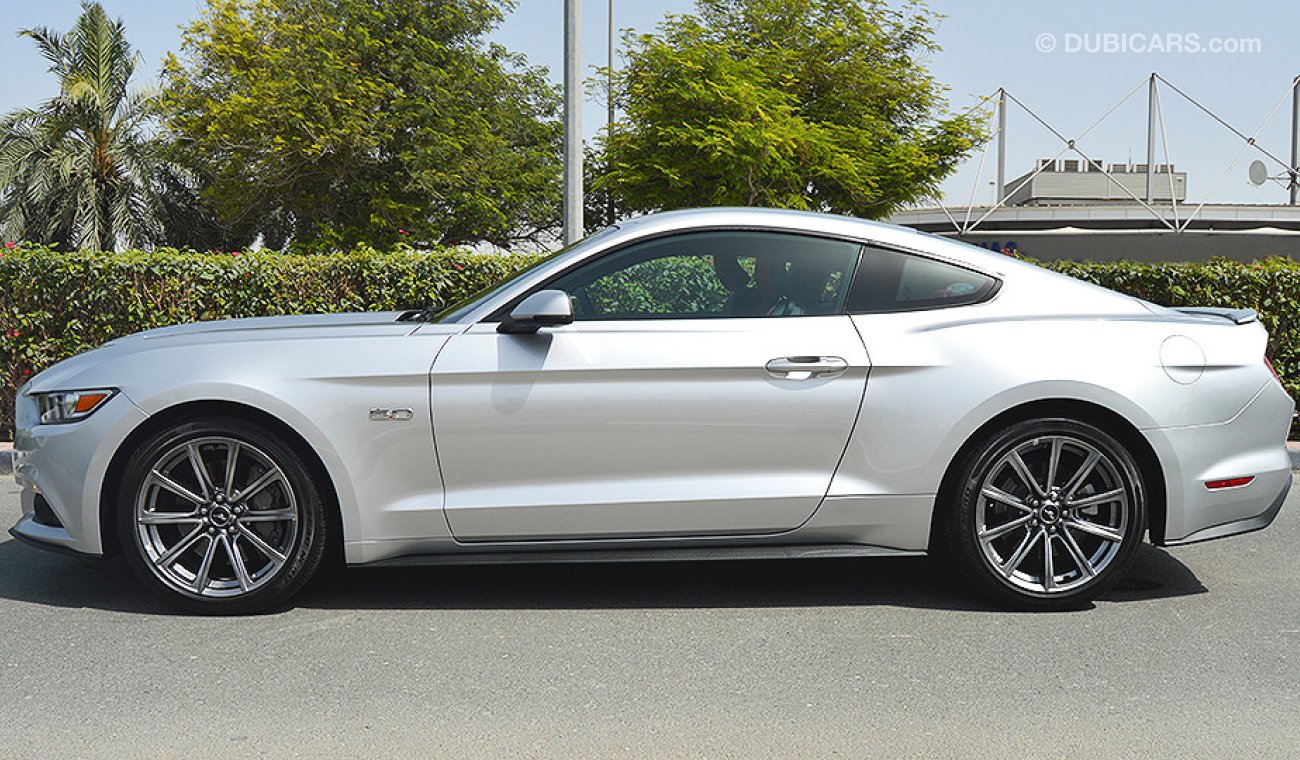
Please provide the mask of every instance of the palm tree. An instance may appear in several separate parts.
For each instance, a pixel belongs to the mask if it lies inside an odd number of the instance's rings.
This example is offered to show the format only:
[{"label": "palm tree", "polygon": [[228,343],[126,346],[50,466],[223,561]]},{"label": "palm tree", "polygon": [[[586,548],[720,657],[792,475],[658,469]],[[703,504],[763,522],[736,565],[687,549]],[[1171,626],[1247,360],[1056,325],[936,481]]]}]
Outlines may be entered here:
[{"label": "palm tree", "polygon": [[150,118],[158,89],[127,90],[140,58],[127,41],[123,22],[110,20],[99,3],[83,2],[82,13],[66,36],[46,28],[24,29],[18,35],[32,38],[58,78],[61,93],[37,107],[15,110],[0,120],[0,231],[6,239],[23,239],[75,249],[103,250],[148,245],[160,239],[167,212],[167,179],[181,170],[163,159],[160,143],[152,136]]}]

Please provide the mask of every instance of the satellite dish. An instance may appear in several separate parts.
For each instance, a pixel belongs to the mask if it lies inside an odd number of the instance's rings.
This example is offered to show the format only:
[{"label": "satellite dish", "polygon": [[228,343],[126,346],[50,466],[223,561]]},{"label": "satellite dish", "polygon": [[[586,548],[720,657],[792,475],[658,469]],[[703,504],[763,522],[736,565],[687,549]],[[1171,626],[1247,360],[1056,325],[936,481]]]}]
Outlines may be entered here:
[{"label": "satellite dish", "polygon": [[1248,172],[1249,180],[1252,185],[1259,186],[1263,185],[1268,180],[1268,174],[1266,165],[1261,160],[1255,160],[1249,165]]}]

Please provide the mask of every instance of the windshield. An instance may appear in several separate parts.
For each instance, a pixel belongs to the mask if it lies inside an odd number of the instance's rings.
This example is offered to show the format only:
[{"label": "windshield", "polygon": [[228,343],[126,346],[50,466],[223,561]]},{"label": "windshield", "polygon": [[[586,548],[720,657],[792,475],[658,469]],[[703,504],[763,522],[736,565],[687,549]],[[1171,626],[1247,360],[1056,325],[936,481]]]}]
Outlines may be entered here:
[{"label": "windshield", "polygon": [[506,290],[530,275],[540,267],[564,255],[602,239],[617,230],[617,226],[611,226],[597,233],[557,250],[508,280],[490,286],[454,303],[436,314],[431,321],[437,323],[455,323],[461,321],[464,317],[501,292]]}]

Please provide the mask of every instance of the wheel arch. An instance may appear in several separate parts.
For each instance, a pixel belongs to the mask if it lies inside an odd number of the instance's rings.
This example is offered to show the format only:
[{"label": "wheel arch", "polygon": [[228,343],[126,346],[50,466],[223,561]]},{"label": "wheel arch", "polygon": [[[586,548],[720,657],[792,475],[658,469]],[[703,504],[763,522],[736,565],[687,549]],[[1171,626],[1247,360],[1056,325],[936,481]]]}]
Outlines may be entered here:
[{"label": "wheel arch", "polygon": [[337,486],[320,456],[304,437],[281,419],[261,409],[238,402],[214,400],[198,400],[179,403],[155,413],[129,433],[119,445],[108,466],[100,489],[99,520],[102,551],[105,557],[115,556],[123,551],[114,516],[117,496],[129,457],[145,439],[172,424],[201,416],[219,416],[238,419],[261,426],[282,437],[309,468],[327,502],[325,512],[329,520],[328,531],[330,543],[326,548],[328,562],[342,564],[342,518]]},{"label": "wheel arch", "polygon": [[[1163,467],[1154,449],[1133,423],[1122,415],[1100,404],[1080,399],[1057,398],[1030,401],[1008,408],[988,420],[967,437],[947,465],[935,500],[935,513],[951,504],[960,486],[957,482],[959,465],[974,448],[990,435],[1013,424],[1027,420],[1048,417],[1064,417],[1095,425],[1115,438],[1132,453],[1140,470],[1147,492],[1148,533],[1152,543],[1163,544],[1167,510],[1167,499]],[[935,531],[940,521],[932,518],[930,542],[931,550],[935,545]]]}]

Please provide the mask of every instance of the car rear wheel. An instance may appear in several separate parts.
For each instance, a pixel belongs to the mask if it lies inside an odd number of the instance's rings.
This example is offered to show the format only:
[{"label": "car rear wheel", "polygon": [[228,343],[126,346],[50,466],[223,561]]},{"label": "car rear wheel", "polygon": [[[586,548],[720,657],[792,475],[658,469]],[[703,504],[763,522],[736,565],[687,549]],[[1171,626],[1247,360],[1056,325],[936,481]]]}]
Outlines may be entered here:
[{"label": "car rear wheel", "polygon": [[977,443],[959,466],[959,493],[955,504],[940,518],[938,537],[957,570],[982,592],[1000,603],[1023,609],[1070,609],[1087,603],[1116,583],[1132,564],[1145,527],[1146,503],[1141,473],[1131,453],[1118,440],[1096,426],[1068,418],[1021,421]]},{"label": "car rear wheel", "polygon": [[138,576],[170,602],[190,611],[212,614],[236,614],[260,611],[284,602],[308,581],[321,564],[326,541],[324,507],[309,471],[292,447],[272,432],[239,420],[212,417],[153,434],[129,460],[118,500],[118,528],[128,561]]}]

